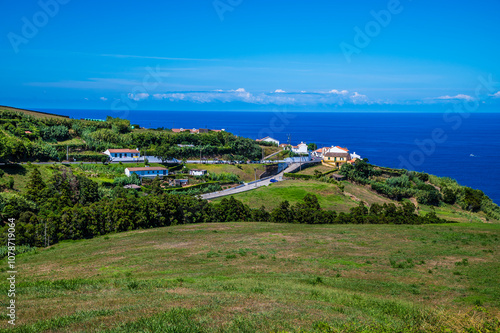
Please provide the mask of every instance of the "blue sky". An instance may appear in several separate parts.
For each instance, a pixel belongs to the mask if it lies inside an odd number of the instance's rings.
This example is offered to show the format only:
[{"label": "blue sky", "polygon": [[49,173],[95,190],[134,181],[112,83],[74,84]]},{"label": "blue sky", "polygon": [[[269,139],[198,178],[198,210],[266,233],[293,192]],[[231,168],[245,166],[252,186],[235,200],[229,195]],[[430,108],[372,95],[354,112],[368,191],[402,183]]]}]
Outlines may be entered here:
[{"label": "blue sky", "polygon": [[500,50],[500,1],[436,1],[425,0],[317,1],[209,0],[181,1],[156,0],[140,1],[51,0],[27,1],[2,0],[0,40],[0,104],[31,108],[68,108],[95,109],[124,108],[170,110],[270,110],[280,107],[296,110],[440,110],[456,103],[474,103],[486,111],[499,109],[500,99]]}]

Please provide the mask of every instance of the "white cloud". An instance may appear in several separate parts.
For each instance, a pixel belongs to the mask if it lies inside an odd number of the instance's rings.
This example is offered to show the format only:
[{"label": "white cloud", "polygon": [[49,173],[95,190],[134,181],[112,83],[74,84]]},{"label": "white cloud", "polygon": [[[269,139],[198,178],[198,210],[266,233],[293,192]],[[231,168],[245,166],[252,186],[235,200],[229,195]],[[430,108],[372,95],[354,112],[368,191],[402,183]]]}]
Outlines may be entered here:
[{"label": "white cloud", "polygon": [[109,100],[105,97],[100,97],[100,100],[105,101]]},{"label": "white cloud", "polygon": [[[367,96],[357,93],[349,94],[347,90],[337,91],[337,93],[325,92],[308,92],[304,91],[296,92],[287,92],[285,95],[283,90],[279,89],[273,92],[265,93],[252,93],[242,88],[231,90],[189,91],[162,93],[158,93],[151,96],[154,100],[164,100],[174,102],[211,103],[228,103],[235,102],[265,105],[273,104],[278,105],[315,105],[319,104],[330,105],[357,104],[364,104],[371,103]],[[136,100],[144,99],[149,97],[138,94],[131,97]]]},{"label": "white cloud", "polygon": [[139,93],[135,94],[129,93],[128,96],[131,99],[136,101],[140,101],[149,98],[150,95],[147,93]]},{"label": "white cloud", "polygon": [[491,96],[495,98],[500,98],[500,91],[499,91],[496,93],[489,96]]},{"label": "white cloud", "polygon": [[154,93],[153,98],[157,100],[162,100],[167,99],[173,102],[173,101],[180,100],[184,100],[186,97],[186,95],[182,93],[170,93],[166,94],[155,94]]},{"label": "white cloud", "polygon": [[442,100],[473,100],[473,97],[472,97],[468,95],[462,94],[458,94],[454,96],[451,96],[447,95],[438,97],[435,99]]},{"label": "white cloud", "polygon": [[368,100],[367,96],[362,94],[357,93],[359,92],[354,92],[354,93],[351,97],[352,102],[355,104],[366,103]]},{"label": "white cloud", "polygon": [[330,90],[328,93],[332,94],[343,95],[347,95],[348,93],[348,91],[347,90],[343,90],[339,91],[340,90],[332,89],[334,90]]},{"label": "white cloud", "polygon": [[367,98],[367,96],[362,94],[357,93],[359,92],[354,92],[354,95],[353,93],[352,98]]}]

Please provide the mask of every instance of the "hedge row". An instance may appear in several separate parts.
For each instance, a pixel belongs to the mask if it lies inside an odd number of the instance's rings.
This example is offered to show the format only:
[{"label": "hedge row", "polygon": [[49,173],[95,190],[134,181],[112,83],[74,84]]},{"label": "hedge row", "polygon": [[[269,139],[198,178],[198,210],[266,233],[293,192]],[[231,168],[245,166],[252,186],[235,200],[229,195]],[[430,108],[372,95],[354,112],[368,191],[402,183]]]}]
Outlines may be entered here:
[{"label": "hedge row", "polygon": [[316,176],[312,175],[307,175],[291,173],[284,173],[284,176],[287,177],[295,179],[303,179],[308,180],[317,178]]}]

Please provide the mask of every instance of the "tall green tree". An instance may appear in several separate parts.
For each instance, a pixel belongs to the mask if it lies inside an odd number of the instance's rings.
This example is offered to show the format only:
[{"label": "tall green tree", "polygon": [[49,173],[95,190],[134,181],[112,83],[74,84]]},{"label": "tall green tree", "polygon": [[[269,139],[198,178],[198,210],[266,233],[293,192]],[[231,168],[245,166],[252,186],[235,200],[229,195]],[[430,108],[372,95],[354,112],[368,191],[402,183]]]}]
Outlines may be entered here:
[{"label": "tall green tree", "polygon": [[41,203],[45,197],[46,189],[47,187],[43,179],[39,169],[36,166],[31,172],[28,183],[26,187],[26,197],[31,200],[37,203]]}]

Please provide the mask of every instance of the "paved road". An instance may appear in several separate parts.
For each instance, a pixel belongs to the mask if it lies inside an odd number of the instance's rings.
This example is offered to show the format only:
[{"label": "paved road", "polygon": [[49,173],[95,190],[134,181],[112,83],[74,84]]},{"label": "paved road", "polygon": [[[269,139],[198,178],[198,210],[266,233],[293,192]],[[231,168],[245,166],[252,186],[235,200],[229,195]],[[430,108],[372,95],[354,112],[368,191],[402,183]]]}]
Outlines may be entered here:
[{"label": "paved road", "polygon": [[[201,197],[203,199],[208,199],[208,200],[231,195],[256,189],[257,188],[271,184],[271,179],[275,179],[279,181],[283,181],[282,180],[284,173],[289,173],[295,171],[301,167],[301,163],[292,163],[284,170],[278,174],[258,181],[245,184],[236,188],[215,192],[203,194]],[[302,166],[306,165],[308,163],[302,163]]]}]

